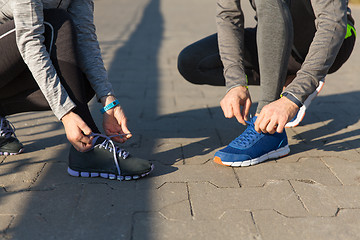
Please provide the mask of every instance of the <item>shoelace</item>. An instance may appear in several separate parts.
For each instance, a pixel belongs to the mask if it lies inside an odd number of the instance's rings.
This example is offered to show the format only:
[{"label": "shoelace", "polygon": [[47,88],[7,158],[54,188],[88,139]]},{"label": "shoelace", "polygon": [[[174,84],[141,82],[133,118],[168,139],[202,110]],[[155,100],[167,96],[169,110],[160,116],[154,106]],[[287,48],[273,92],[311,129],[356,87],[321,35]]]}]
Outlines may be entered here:
[{"label": "shoelace", "polygon": [[239,146],[246,147],[252,143],[252,142],[257,138],[255,137],[260,135],[259,133],[255,131],[254,127],[254,123],[249,121],[245,121],[248,125],[248,126],[246,129],[240,136],[233,140],[234,144],[238,145]]},{"label": "shoelace", "polygon": [[5,118],[1,118],[0,127],[0,136],[3,137],[8,138],[12,136],[10,135],[14,135],[14,137],[16,137],[15,133],[15,129],[14,125]]},{"label": "shoelace", "polygon": [[113,152],[114,162],[118,171],[118,175],[121,176],[121,172],[120,167],[118,162],[117,157],[118,156],[124,159],[125,159],[131,154],[125,150],[118,147],[117,147],[111,139],[111,138],[119,136],[125,136],[129,134],[119,134],[108,136],[101,134],[95,133],[91,133],[90,136],[94,136],[94,143],[100,137],[105,138],[105,139],[102,143],[95,146],[93,147],[97,147],[106,149],[110,151],[111,152]]}]

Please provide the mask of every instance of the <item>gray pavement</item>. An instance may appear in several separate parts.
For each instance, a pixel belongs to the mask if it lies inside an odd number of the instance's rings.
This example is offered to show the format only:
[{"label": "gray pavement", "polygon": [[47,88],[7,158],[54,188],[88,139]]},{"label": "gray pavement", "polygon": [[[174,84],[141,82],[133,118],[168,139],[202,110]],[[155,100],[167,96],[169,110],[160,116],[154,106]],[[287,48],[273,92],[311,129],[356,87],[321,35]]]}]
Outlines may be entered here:
[{"label": "gray pavement", "polygon": [[[8,118],[16,125],[18,138],[25,144],[26,152],[18,156],[0,157],[0,239],[122,239],[126,240],[201,239],[259,239],[264,240],[295,239],[360,239],[360,109],[358,103],[360,92],[358,65],[360,61],[360,49],[357,45],[351,58],[340,71],[327,77],[324,89],[308,111],[301,126],[287,131],[291,149],[291,155],[280,159],[245,168],[228,168],[212,163],[213,154],[238,135],[244,128],[232,120],[224,119],[219,103],[225,88],[192,85],[183,80],[176,70],[177,55],[183,47],[215,31],[215,0],[184,0],[180,1],[164,0],[95,0],[97,30],[109,76],[127,113],[134,136],[125,146],[133,154],[152,160],[157,168],[149,177],[137,181],[125,182],[69,177],[66,172],[68,144],[61,125],[50,112],[20,114]],[[94,101],[91,106],[97,122],[101,125],[100,106]],[[244,6],[248,26],[253,24],[253,13],[245,1]],[[251,87],[252,98],[255,106],[259,96],[259,88]],[[356,19],[360,19],[360,7],[352,7]]]}]

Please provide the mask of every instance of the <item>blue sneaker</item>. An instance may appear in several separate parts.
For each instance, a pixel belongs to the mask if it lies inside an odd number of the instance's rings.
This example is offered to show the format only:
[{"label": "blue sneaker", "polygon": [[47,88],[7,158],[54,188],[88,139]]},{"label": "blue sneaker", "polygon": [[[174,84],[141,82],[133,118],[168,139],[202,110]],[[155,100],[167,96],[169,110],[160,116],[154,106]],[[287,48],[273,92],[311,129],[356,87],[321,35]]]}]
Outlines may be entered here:
[{"label": "blue sneaker", "polygon": [[215,153],[214,162],[222,165],[236,167],[240,167],[254,165],[260,163],[269,159],[273,159],[281,157],[287,155],[290,151],[288,144],[287,137],[285,130],[281,133],[268,134],[260,133],[256,132],[254,128],[256,117],[254,117],[248,122],[248,126],[244,132],[238,137],[234,140],[225,148],[220,150]]}]

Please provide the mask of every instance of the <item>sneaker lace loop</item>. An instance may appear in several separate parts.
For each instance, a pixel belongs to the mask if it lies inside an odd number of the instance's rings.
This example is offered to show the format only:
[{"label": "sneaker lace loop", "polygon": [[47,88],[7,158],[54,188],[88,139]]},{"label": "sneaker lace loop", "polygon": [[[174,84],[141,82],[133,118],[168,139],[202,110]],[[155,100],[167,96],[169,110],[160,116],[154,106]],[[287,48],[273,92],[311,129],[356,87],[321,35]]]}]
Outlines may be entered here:
[{"label": "sneaker lace loop", "polygon": [[5,137],[8,138],[12,136],[10,135],[14,135],[14,137],[16,137],[15,130],[16,130],[13,124],[4,118],[1,118],[0,127],[0,135],[1,137]]},{"label": "sneaker lace loop", "polygon": [[97,146],[100,148],[108,149],[110,151],[108,152],[113,152],[114,162],[116,166],[118,173],[119,176],[121,176],[121,172],[120,167],[118,161],[118,156],[124,159],[126,159],[130,154],[130,153],[123,149],[115,145],[111,138],[119,136],[125,136],[128,134],[118,134],[109,136],[101,134],[95,133],[91,133],[90,136],[94,136],[94,143],[100,137],[104,138],[104,141],[100,144]]},{"label": "sneaker lace loop", "polygon": [[240,136],[233,140],[234,143],[239,146],[243,147],[247,147],[255,141],[259,135],[259,133],[254,130],[254,123],[252,122],[247,121],[245,122],[249,125],[248,126],[246,129]]}]

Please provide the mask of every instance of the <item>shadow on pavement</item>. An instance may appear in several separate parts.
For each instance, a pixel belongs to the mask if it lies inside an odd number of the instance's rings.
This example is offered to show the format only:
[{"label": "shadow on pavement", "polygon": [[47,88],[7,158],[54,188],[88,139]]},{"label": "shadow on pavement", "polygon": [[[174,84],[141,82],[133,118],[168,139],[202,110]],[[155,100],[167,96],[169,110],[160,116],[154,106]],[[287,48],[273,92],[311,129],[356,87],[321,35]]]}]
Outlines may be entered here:
[{"label": "shadow on pavement", "polygon": [[[5,219],[11,223],[6,231],[0,234],[0,238],[4,236],[14,239],[136,239],[138,233],[133,230],[134,213],[141,211],[152,211],[150,191],[138,190],[136,186],[136,181],[126,182],[111,181],[98,178],[90,179],[69,177],[66,172],[67,166],[67,152],[49,154],[46,162],[38,160],[37,164],[42,164],[36,178],[32,180],[36,184],[27,184],[25,188],[12,191],[10,184],[6,194],[0,187],[0,202],[10,203],[10,210],[12,205],[23,207],[10,212],[18,214]],[[130,104],[134,107],[142,101],[141,97],[136,101],[136,95],[143,91],[151,84],[154,91],[158,88],[158,82],[154,81],[147,83],[139,88],[139,82],[129,76],[121,76],[121,69],[127,69],[136,74],[145,69],[152,78],[148,79],[157,79],[158,71],[157,58],[163,36],[163,19],[160,9],[160,0],[149,0],[143,12],[143,16],[136,29],[124,45],[117,50],[115,57],[109,69],[109,78],[116,80],[120,78],[120,82],[113,82],[114,87],[119,95],[123,92],[126,100],[126,95],[135,96],[135,101]],[[55,141],[57,137],[52,137],[50,141],[42,139],[34,143],[29,143],[31,150],[35,152],[37,148],[51,147],[48,143]],[[141,230],[142,240],[150,239],[151,226],[144,226]],[[157,113],[157,97],[148,101],[146,106],[151,106],[153,112]],[[28,164],[19,160],[26,169]],[[16,161],[6,167],[16,166]],[[21,166],[17,168],[21,171]]]}]

